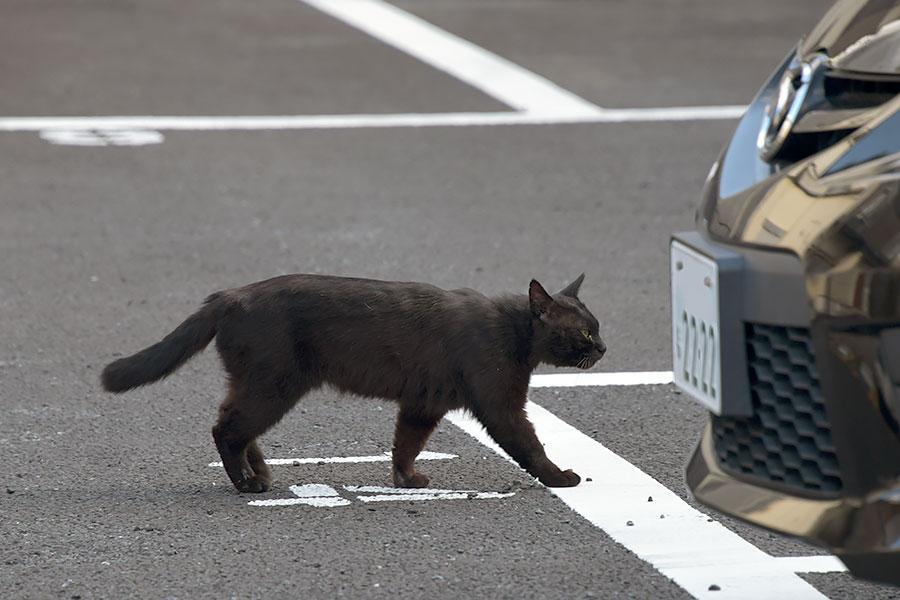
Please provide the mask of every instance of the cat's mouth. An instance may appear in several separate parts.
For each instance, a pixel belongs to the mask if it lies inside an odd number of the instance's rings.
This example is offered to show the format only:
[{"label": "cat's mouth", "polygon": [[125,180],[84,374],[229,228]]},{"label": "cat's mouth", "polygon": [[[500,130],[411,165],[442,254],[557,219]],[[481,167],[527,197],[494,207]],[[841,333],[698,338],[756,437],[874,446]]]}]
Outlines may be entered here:
[{"label": "cat's mouth", "polygon": [[575,366],[580,369],[585,370],[589,369],[595,365],[604,355],[606,351],[594,350],[591,354],[587,354],[583,355],[581,359]]},{"label": "cat's mouth", "polygon": [[595,365],[599,360],[602,355],[597,356],[585,355],[575,366],[580,369],[585,370],[589,369]]}]

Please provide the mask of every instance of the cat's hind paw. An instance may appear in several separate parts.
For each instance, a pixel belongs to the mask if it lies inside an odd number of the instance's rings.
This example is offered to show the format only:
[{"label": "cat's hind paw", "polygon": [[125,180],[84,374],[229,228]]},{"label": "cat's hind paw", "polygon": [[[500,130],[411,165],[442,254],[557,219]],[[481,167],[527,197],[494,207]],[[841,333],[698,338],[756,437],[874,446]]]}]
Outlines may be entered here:
[{"label": "cat's hind paw", "polygon": [[403,488],[424,488],[428,486],[430,480],[428,476],[418,472],[415,472],[411,475],[407,476],[395,470],[393,473],[393,482],[396,487]]},{"label": "cat's hind paw", "polygon": [[260,475],[255,475],[253,476],[234,483],[237,490],[241,492],[252,493],[260,493],[269,491],[271,488],[271,479]]}]

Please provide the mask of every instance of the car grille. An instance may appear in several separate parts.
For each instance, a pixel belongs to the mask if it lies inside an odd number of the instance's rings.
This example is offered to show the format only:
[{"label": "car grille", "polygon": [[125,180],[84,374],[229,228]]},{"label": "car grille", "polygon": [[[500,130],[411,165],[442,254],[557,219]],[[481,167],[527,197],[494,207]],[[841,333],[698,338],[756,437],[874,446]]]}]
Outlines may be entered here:
[{"label": "car grille", "polygon": [[746,343],[749,381],[753,405],[753,417],[713,417],[714,444],[718,459],[723,468],[734,473],[807,491],[833,493],[841,491],[842,483],[830,426],[822,398],[809,329],[775,326],[750,323],[746,325]]}]

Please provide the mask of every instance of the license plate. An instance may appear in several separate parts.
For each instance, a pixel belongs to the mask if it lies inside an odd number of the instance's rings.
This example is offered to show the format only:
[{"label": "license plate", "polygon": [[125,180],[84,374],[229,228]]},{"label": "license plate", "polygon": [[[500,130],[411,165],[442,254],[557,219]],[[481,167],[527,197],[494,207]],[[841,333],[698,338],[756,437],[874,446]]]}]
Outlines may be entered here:
[{"label": "license plate", "polygon": [[717,262],[676,240],[672,240],[670,249],[673,361],[673,378],[676,385],[714,413],[722,414],[722,347],[720,327],[719,284],[719,271]]}]

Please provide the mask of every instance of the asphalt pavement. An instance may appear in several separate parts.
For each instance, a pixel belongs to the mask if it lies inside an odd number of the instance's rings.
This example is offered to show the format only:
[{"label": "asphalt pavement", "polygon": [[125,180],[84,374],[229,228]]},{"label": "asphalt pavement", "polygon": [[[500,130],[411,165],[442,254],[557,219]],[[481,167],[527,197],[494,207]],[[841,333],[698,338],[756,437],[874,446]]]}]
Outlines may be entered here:
[{"label": "asphalt pavement", "polygon": [[[735,118],[612,119],[520,114],[487,92],[299,0],[5,1],[0,26],[0,401],[0,596],[14,598],[683,598],[700,597],[453,424],[444,421],[425,449],[440,454],[420,464],[437,490],[424,498],[391,498],[389,462],[395,408],[388,402],[357,399],[325,390],[311,395],[260,441],[266,456],[277,459],[274,490],[261,495],[237,494],[220,467],[210,433],[225,381],[211,349],[166,381],[120,396],[103,393],[97,377],[106,362],[155,342],[193,311],[208,293],[285,273],[303,272],[428,282],[447,288],[471,287],[488,294],[525,292],[532,277],[557,290],[585,271],[581,297],[599,318],[609,353],[593,370],[608,373],[670,371],[668,244],[670,232],[692,228],[694,207],[710,165],[735,125]],[[541,0],[420,0],[393,5],[605,110],[746,105],[764,79],[829,5],[819,0],[787,3],[695,0],[644,3]],[[743,525],[692,503],[681,474],[707,416],[701,408],[665,384],[534,389],[531,399],[660,482],[679,497],[772,557],[819,557],[823,551]],[[897,598],[898,590],[857,581],[842,571],[797,574],[814,598]],[[50,117],[138,117],[130,127],[77,120],[65,126]],[[713,579],[704,597],[745,598],[751,589],[715,588]],[[425,115],[417,125],[386,123],[395,115]],[[270,126],[249,126],[241,117],[282,117]],[[199,127],[193,117],[228,117],[216,127]],[[175,119],[156,128],[152,116]]]}]

